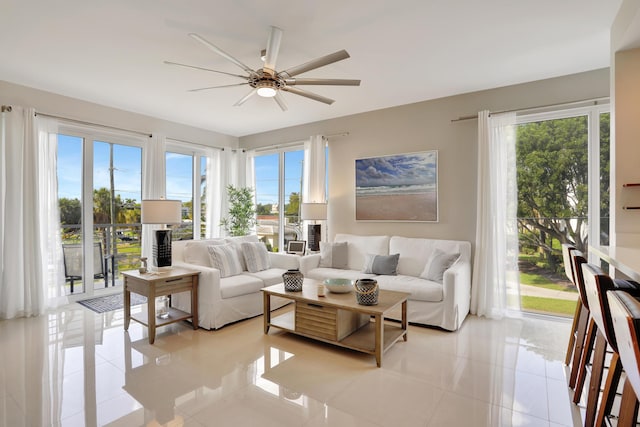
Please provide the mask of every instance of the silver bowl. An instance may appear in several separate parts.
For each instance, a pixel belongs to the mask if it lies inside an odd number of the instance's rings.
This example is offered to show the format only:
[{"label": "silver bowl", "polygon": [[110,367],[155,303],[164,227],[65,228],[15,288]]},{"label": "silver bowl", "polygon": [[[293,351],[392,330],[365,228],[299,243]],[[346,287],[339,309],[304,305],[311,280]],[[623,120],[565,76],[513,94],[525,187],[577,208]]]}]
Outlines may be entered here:
[{"label": "silver bowl", "polygon": [[354,289],[353,285],[353,281],[351,279],[333,278],[325,279],[323,283],[328,290],[333,293],[346,293],[350,292]]}]

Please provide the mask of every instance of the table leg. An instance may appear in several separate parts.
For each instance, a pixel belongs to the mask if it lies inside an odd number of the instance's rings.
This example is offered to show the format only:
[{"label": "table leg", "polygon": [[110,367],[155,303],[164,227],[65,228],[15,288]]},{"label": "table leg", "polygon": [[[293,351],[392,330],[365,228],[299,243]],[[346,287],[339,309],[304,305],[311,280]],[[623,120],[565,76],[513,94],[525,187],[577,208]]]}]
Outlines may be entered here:
[{"label": "table leg", "polygon": [[198,288],[199,280],[198,275],[194,275],[192,279],[193,280],[191,296],[191,306],[192,322],[194,330],[197,330],[199,325],[198,308]]},{"label": "table leg", "polygon": [[404,332],[403,340],[406,342],[408,338],[407,333],[408,322],[407,315],[407,300],[405,300],[402,304],[402,328]]},{"label": "table leg", "polygon": [[263,292],[263,308],[264,334],[268,334],[270,323],[271,314],[270,305],[270,296],[267,292]]},{"label": "table leg", "polygon": [[124,283],[124,297],[123,295],[124,303],[124,330],[127,331],[129,327],[130,323],[131,316],[130,293],[130,292],[127,287],[127,280],[125,276]]},{"label": "table leg", "polygon": [[156,328],[155,302],[155,290],[150,289],[149,294],[147,298],[148,316],[147,315],[148,321],[148,325],[149,343],[153,344],[155,340]]},{"label": "table leg", "polygon": [[375,351],[377,366],[381,367],[382,363],[384,336],[384,317],[381,315],[375,315]]}]

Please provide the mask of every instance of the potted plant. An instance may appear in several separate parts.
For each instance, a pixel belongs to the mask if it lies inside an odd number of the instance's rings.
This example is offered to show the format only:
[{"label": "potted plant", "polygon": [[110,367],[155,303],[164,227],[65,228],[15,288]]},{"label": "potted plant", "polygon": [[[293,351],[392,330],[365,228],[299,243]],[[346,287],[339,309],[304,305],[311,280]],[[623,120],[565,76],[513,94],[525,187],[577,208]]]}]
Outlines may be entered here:
[{"label": "potted plant", "polygon": [[256,212],[254,206],[254,202],[253,189],[248,187],[238,188],[232,185],[228,185],[227,191],[229,207],[228,216],[221,221],[219,225],[223,226],[228,235],[233,236],[242,236],[247,235],[251,232],[252,227],[256,225]]}]

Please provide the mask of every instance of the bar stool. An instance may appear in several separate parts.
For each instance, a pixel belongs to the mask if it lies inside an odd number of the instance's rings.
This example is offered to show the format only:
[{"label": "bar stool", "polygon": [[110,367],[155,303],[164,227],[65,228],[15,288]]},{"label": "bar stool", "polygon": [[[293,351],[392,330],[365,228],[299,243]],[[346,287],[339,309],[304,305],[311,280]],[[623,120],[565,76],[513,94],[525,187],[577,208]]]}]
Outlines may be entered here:
[{"label": "bar stool", "polygon": [[608,297],[612,321],[618,345],[619,353],[626,375],[617,427],[628,427],[635,426],[638,413],[638,396],[640,396],[640,301],[623,291],[610,291]]},{"label": "bar stool", "polygon": [[[569,365],[571,361],[573,352],[574,352],[576,343],[576,338],[583,305],[578,298],[574,315],[567,349],[565,359],[565,365]],[[575,246],[568,244],[562,244],[563,264],[567,278],[576,286],[575,281],[576,283],[571,257],[571,252],[576,250]]]},{"label": "bar stool", "polygon": [[586,375],[586,368],[591,356],[596,334],[596,326],[590,314],[589,303],[586,294],[583,275],[581,266],[587,262],[582,252],[575,250],[569,253],[574,274],[575,280],[575,284],[578,290],[581,307],[581,311],[576,336],[576,342],[571,365],[571,371],[569,381],[569,385],[574,391],[574,403],[579,403],[583,388]]},{"label": "bar stool", "polygon": [[[604,425],[604,419],[610,414],[622,371],[615,334],[614,334],[607,292],[617,290],[637,294],[638,290],[634,284],[623,280],[614,280],[606,274],[598,267],[592,264],[582,264],[582,270],[585,289],[590,309],[591,316],[596,326],[596,340],[593,349],[593,361],[589,386],[585,419],[585,426],[588,427]],[[612,349],[613,353],[600,404],[598,402],[604,369],[606,352],[608,346]]]}]

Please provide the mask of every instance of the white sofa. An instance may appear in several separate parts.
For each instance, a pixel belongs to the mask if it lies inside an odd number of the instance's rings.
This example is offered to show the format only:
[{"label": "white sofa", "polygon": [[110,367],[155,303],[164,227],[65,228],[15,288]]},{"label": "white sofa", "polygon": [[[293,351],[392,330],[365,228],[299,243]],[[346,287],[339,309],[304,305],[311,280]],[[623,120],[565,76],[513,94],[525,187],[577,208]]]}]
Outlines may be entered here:
[{"label": "white sofa", "polygon": [[[258,242],[258,237],[254,236],[233,237],[224,239],[213,239],[182,241],[175,241],[172,246],[172,264],[200,271],[198,294],[198,308],[199,326],[206,329],[217,329],[227,324],[259,315],[263,313],[263,296],[260,288],[282,282],[282,274],[289,269],[299,269],[299,256],[279,253],[268,253],[271,268],[254,273],[249,273],[242,259],[243,272],[237,275],[221,278],[220,270],[212,267],[207,247],[211,245],[219,245],[225,243],[234,244],[240,253],[240,246],[242,242]],[[172,296],[172,306],[190,312],[190,293],[180,293]],[[276,309],[290,302],[290,300],[272,298],[271,308]]]},{"label": "white sofa", "polygon": [[[451,331],[458,330],[469,311],[471,279],[470,243],[465,241],[439,240],[423,238],[410,238],[398,236],[362,236],[347,234],[337,234],[333,242],[347,242],[347,269],[324,267],[320,267],[321,254],[306,255],[300,259],[300,269],[305,277],[320,280],[328,278],[346,278],[355,280],[361,278],[376,278],[380,289],[395,290],[410,293],[407,306],[408,321],[412,323],[435,326]],[[458,259],[444,272],[442,283],[419,278],[425,267],[436,248],[447,254],[459,254]],[[400,254],[397,267],[397,275],[379,275],[362,273],[367,254],[384,255]]]}]

